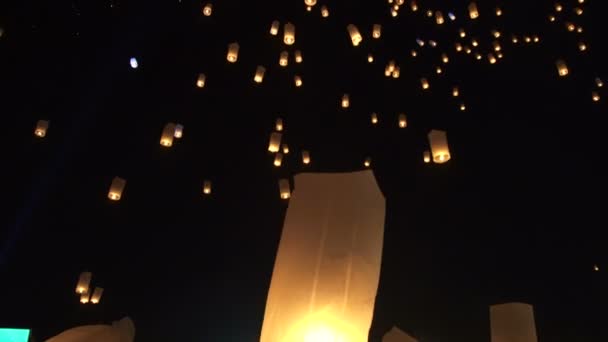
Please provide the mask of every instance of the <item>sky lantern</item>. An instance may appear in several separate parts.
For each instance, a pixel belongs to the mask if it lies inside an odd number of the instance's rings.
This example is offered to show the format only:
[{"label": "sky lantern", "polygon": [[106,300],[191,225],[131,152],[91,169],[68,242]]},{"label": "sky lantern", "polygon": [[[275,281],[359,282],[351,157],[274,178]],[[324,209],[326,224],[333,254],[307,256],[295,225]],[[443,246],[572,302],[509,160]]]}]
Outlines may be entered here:
[{"label": "sky lantern", "polygon": [[600,79],[602,78],[596,77],[595,80],[596,86],[599,88],[603,87],[603,85],[604,85],[602,80]]},{"label": "sky lantern", "polygon": [[282,146],[283,154],[289,154],[290,150],[288,145],[287,144],[283,144]]},{"label": "sky lantern", "polygon": [[400,113],[398,117],[398,126],[401,128],[406,128],[407,126],[407,122],[406,115],[404,113]]},{"label": "sky lantern", "polygon": [[88,304],[90,301],[90,294],[87,292],[83,292],[85,293],[81,293],[80,298],[80,303],[83,304]]},{"label": "sky lantern", "polygon": [[318,0],[304,0],[304,2],[306,5],[311,7],[316,5],[317,1]]},{"label": "sky lantern", "polygon": [[372,113],[370,119],[371,119],[371,123],[373,124],[377,124],[378,122],[378,117],[376,113]]},{"label": "sky lantern", "polygon": [[80,275],[77,283],[75,292],[79,294],[87,293],[89,289],[90,284],[92,277],[92,273],[90,272],[82,272]]},{"label": "sky lantern", "polygon": [[421,86],[423,90],[426,90],[430,88],[430,85],[427,79],[425,78],[421,78],[420,83],[421,81]]},{"label": "sky lantern", "polygon": [[284,127],[284,126],[282,118],[277,118],[275,121],[275,130],[279,132],[283,131]]},{"label": "sky lantern", "polygon": [[280,179],[279,182],[279,190],[281,199],[285,199],[284,200],[291,198],[290,184],[288,179]]},{"label": "sky lantern", "polygon": [[161,134],[160,145],[164,147],[171,147],[173,143],[173,140],[175,132],[176,125],[175,124],[170,122],[165,125],[163,129]]},{"label": "sky lantern", "polygon": [[204,6],[203,11],[204,16],[210,16],[212,15],[213,5],[210,3],[208,3]]},{"label": "sky lantern", "polygon": [[377,185],[371,170],[347,173],[303,173],[295,176],[294,192],[290,195],[288,191],[288,180],[283,180],[281,198],[291,197],[284,222],[268,292],[260,342],[366,342],[371,325],[379,279],[384,231],[385,200]]},{"label": "sky lantern", "polygon": [[280,148],[282,136],[282,134],[278,132],[272,132],[270,136],[269,146],[268,147],[268,151],[274,153],[278,152]]},{"label": "sky lantern", "polygon": [[443,15],[441,11],[436,11],[435,14],[436,22],[439,26],[440,25],[444,24],[445,21]]},{"label": "sky lantern", "polygon": [[288,51],[283,51],[280,53],[279,64],[280,66],[285,67],[288,65]]},{"label": "sky lantern", "polygon": [[396,67],[395,67],[392,73],[392,77],[396,79],[400,77],[400,67],[398,66]]},{"label": "sky lantern", "polygon": [[369,53],[367,59],[368,63],[373,63],[374,61],[374,59],[373,54]]},{"label": "sky lantern", "polygon": [[344,108],[348,108],[350,107],[350,103],[349,94],[344,94],[341,99],[341,107]]},{"label": "sky lantern", "polygon": [[266,70],[265,67],[261,66],[257,66],[254,78],[254,82],[258,83],[262,83],[263,81],[264,75]]},{"label": "sky lantern", "polygon": [[431,130],[428,135],[432,156],[434,162],[440,164],[445,163],[451,159],[447,138],[447,135],[445,131],[437,130]]},{"label": "sky lantern", "polygon": [[196,85],[199,88],[204,88],[205,86],[206,80],[206,76],[204,73],[200,73],[197,78]]},{"label": "sky lantern", "polygon": [[304,84],[303,83],[301,76],[297,75],[295,75],[294,78],[294,83],[296,87],[300,87]]},{"label": "sky lantern", "polygon": [[184,126],[180,124],[177,124],[175,125],[174,138],[178,139],[181,139],[183,136]]},{"label": "sky lantern", "polygon": [[512,341],[523,342],[536,342],[538,341],[534,316],[534,311],[531,305],[523,303],[505,303],[507,304],[494,305],[490,306],[491,341],[494,342]]},{"label": "sky lantern", "polygon": [[130,65],[132,69],[137,69],[139,66],[138,60],[134,57],[130,58]]},{"label": "sky lantern", "polygon": [[209,180],[204,180],[203,183],[203,193],[206,195],[210,195],[212,191],[212,182]]},{"label": "sky lantern", "polygon": [[423,159],[424,163],[430,163],[431,161],[431,156],[430,151],[424,151],[423,154]]},{"label": "sky lantern", "polygon": [[497,58],[493,55],[495,54],[489,53],[488,56],[488,60],[490,64],[495,64],[497,62]]},{"label": "sky lantern", "polygon": [[278,33],[280,25],[280,22],[278,20],[274,20],[271,25],[270,32],[271,35],[276,36]]},{"label": "sky lantern", "polygon": [[460,89],[456,86],[455,85],[452,89],[452,96],[454,97],[458,97],[460,93],[459,90]]},{"label": "sky lantern", "polygon": [[228,46],[227,59],[230,63],[234,63],[238,60],[238,56],[240,47],[238,43],[236,42],[232,43],[231,42]]},{"label": "sky lantern", "polygon": [[495,11],[496,16],[500,17],[501,15],[502,17],[503,12],[501,8],[499,7],[497,7]]},{"label": "sky lantern", "polygon": [[104,289],[99,287],[96,287],[93,292],[91,296],[90,301],[93,304],[97,304],[100,302]]},{"label": "sky lantern", "polygon": [[303,150],[301,154],[302,154],[302,162],[305,166],[306,165],[310,164],[311,160],[310,156],[310,152],[306,150]]},{"label": "sky lantern", "polygon": [[[379,39],[381,36],[382,31],[381,33],[382,26],[379,24],[374,24],[373,26],[372,33],[372,37],[375,39]],[[359,44],[355,44],[355,46],[357,45]]]},{"label": "sky lantern", "polygon": [[275,155],[274,161],[273,163],[275,167],[280,167],[282,165],[283,155],[282,153],[278,152]]},{"label": "sky lantern", "polygon": [[298,63],[302,63],[303,60],[302,53],[300,50],[296,50],[294,53],[295,58],[295,62]]},{"label": "sky lantern", "polygon": [[323,18],[327,18],[329,15],[329,11],[326,5],[323,5],[321,8],[321,14]]},{"label": "sky lantern", "polygon": [[471,2],[468,6],[469,15],[471,19],[477,19],[479,16],[479,14],[477,6],[475,2]]},{"label": "sky lantern", "polygon": [[558,72],[559,76],[563,77],[568,75],[569,73],[569,71],[565,61],[561,59],[559,59],[556,61],[556,65]]},{"label": "sky lantern", "polygon": [[47,120],[38,120],[36,124],[36,125],[34,133],[36,137],[42,138],[46,136],[48,128],[49,128],[49,121]]},{"label": "sky lantern", "polygon": [[362,37],[358,29],[355,25],[351,24],[350,23],[347,27],[348,32],[352,42],[353,46],[357,46],[361,43],[363,38]]},{"label": "sky lantern", "polygon": [[587,46],[584,42],[580,42],[579,41],[578,46],[579,51],[583,52],[587,50]]},{"label": "sky lantern", "polygon": [[291,23],[289,22],[284,25],[284,43],[287,45],[293,45],[295,42],[295,26]]},{"label": "sky lantern", "polygon": [[449,62],[449,58],[447,54],[445,53],[443,53],[442,56],[442,61],[445,65],[446,64]]},{"label": "sky lantern", "polygon": [[371,165],[371,157],[366,157],[364,160],[364,167],[369,168]]},{"label": "sky lantern", "polygon": [[592,101],[595,102],[599,102],[601,98],[600,99],[600,95],[599,92],[595,91],[592,91]]},{"label": "sky lantern", "polygon": [[110,188],[108,194],[108,198],[113,201],[118,201],[122,198],[122,194],[126,185],[126,180],[120,177],[114,177],[110,186]]}]

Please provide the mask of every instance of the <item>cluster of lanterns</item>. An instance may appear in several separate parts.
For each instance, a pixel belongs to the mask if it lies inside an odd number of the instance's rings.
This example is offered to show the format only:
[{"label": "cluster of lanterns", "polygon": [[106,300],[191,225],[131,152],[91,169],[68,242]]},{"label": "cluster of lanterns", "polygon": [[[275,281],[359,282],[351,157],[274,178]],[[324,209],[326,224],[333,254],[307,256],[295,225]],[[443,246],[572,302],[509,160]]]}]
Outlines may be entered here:
[{"label": "cluster of lanterns", "polygon": [[100,302],[104,289],[100,287],[95,287],[94,290],[91,286],[92,274],[91,272],[82,272],[79,277],[76,287],[75,292],[80,295],[80,303],[85,304],[97,304]]}]

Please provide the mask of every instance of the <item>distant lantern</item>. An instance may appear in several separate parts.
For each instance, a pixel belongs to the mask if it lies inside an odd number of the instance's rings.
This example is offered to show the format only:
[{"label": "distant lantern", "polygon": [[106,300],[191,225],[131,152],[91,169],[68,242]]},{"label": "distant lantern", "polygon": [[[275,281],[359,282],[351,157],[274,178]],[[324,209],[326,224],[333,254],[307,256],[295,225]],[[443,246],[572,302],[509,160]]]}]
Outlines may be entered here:
[{"label": "distant lantern", "polygon": [[[372,34],[373,38],[378,39],[381,37],[381,25],[379,24],[374,24]],[[355,45],[357,45],[356,43]]]},{"label": "distant lantern", "polygon": [[501,36],[501,32],[497,30],[492,30],[492,32],[491,33],[494,38],[500,38]]},{"label": "distant lantern", "polygon": [[204,88],[205,86],[206,80],[206,76],[204,73],[200,73],[198,76],[196,83],[196,86],[199,88]]},{"label": "distant lantern", "polygon": [[371,166],[371,157],[366,157],[363,164],[365,165],[363,166],[367,168]]},{"label": "distant lantern", "polygon": [[361,43],[362,39],[362,37],[359,31],[355,25],[351,24],[350,23],[347,27],[348,32],[352,42],[353,46],[357,46]]},{"label": "distant lantern", "polygon": [[310,152],[306,150],[303,150],[301,154],[302,156],[302,162],[305,166],[306,165],[310,164],[311,161]]},{"label": "distant lantern", "polygon": [[452,96],[454,97],[458,97],[460,93],[459,92],[459,88],[456,86],[455,85],[452,89]]},{"label": "distant lantern", "polygon": [[275,130],[279,132],[283,131],[284,127],[283,120],[281,118],[277,118],[275,121]]},{"label": "distant lantern", "polygon": [[203,185],[203,193],[206,195],[210,195],[212,191],[212,182],[209,180],[204,180]]},{"label": "distant lantern", "polygon": [[396,67],[395,67],[392,73],[392,77],[396,79],[400,77],[400,67],[398,66]]},{"label": "distant lantern", "polygon": [[210,16],[212,15],[213,5],[211,3],[208,3],[204,6],[203,10],[203,14],[206,16]]},{"label": "distant lantern", "polygon": [[583,42],[579,42],[578,45],[579,51],[583,52],[587,50],[587,45]]},{"label": "distant lantern", "polygon": [[497,17],[498,16],[502,16],[503,12],[501,8],[497,7],[495,11]]},{"label": "distant lantern", "polygon": [[450,12],[449,11],[448,16],[452,22],[453,21],[456,20],[456,17],[454,13]]},{"label": "distant lantern", "polygon": [[579,7],[576,7],[574,10],[577,15],[582,15],[583,13],[583,9]]},{"label": "distant lantern", "polygon": [[411,55],[412,57],[416,57],[417,55],[417,51],[415,50],[411,50]]},{"label": "distant lantern", "polygon": [[440,25],[444,24],[445,21],[443,15],[441,11],[436,11],[435,14],[436,22],[439,26]]},{"label": "distant lantern", "polygon": [[430,163],[431,161],[431,155],[429,151],[424,151],[423,154],[423,159],[424,163]]},{"label": "distant lantern", "polygon": [[393,8],[390,12],[392,17],[397,17],[398,15],[398,11]]},{"label": "distant lantern", "polygon": [[410,5],[412,11],[414,12],[418,10],[418,7],[416,1],[412,1]]},{"label": "distant lantern", "polygon": [[268,147],[268,151],[274,153],[278,152],[280,148],[282,136],[282,134],[277,132],[273,132],[270,136],[269,146]]},{"label": "distant lantern", "polygon": [[460,111],[466,111],[466,107],[465,103],[461,103],[459,107]]},{"label": "distant lantern", "polygon": [[173,143],[175,132],[176,125],[173,123],[167,123],[164,127],[162,132],[161,134],[160,145],[166,147],[171,147]]},{"label": "distant lantern", "polygon": [[282,165],[283,155],[283,154],[279,152],[275,154],[274,162],[273,163],[275,167],[280,167]]},{"label": "distant lantern", "polygon": [[571,22],[567,22],[566,25],[567,30],[570,32],[572,32],[576,30],[576,26],[572,23]]},{"label": "distant lantern", "polygon": [[488,56],[488,60],[490,64],[495,64],[497,62],[497,58],[493,55],[495,54],[489,53]]},{"label": "distant lantern", "polygon": [[461,28],[460,30],[459,28],[459,37],[461,38],[465,38],[466,36],[466,32],[465,30]]},{"label": "distant lantern", "polygon": [[82,272],[79,277],[76,288],[75,292],[79,294],[87,293],[88,292],[92,276],[92,272]]},{"label": "distant lantern", "polygon": [[93,304],[97,304],[100,302],[104,289],[99,287],[96,287],[94,290],[90,299],[90,302]]},{"label": "distant lantern", "polygon": [[438,130],[431,130],[428,136],[429,141],[431,148],[432,157],[434,162],[440,164],[445,163],[451,159],[447,138],[446,132]]},{"label": "distant lantern", "polygon": [[294,78],[294,83],[296,87],[300,87],[304,84],[303,83],[301,76],[297,75],[295,75]]},{"label": "distant lantern", "polygon": [[138,68],[139,64],[136,58],[132,57],[131,59],[130,57],[130,64],[131,68],[136,69]]},{"label": "distant lantern", "polygon": [[36,137],[42,138],[46,136],[48,128],[49,128],[49,121],[47,120],[38,120],[36,125],[34,133]]},{"label": "distant lantern", "polygon": [[593,269],[595,272],[599,272],[600,270],[599,266],[598,265],[594,265],[593,268]]},{"label": "distant lantern", "polygon": [[429,44],[431,47],[435,47],[437,46],[437,42],[433,40],[429,40]]},{"label": "distant lantern", "polygon": [[88,304],[90,301],[90,296],[88,292],[84,292],[86,293],[81,293],[80,299],[80,303],[84,304]]},{"label": "distant lantern", "polygon": [[283,144],[282,146],[283,154],[289,154],[290,150],[288,145],[287,144]]},{"label": "distant lantern", "polygon": [[559,3],[556,3],[555,5],[555,9],[557,12],[561,12],[563,10],[563,6]]},{"label": "distant lantern", "polygon": [[460,43],[456,43],[455,46],[456,51],[460,52],[461,50],[462,52],[463,48],[461,44]]},{"label": "distant lantern", "polygon": [[441,67],[439,66],[437,66],[436,69],[436,73],[438,74],[442,74],[442,72],[443,72]]},{"label": "distant lantern", "polygon": [[126,185],[126,180],[122,178],[118,177],[114,177],[110,186],[110,188],[108,194],[108,198],[113,201],[118,201],[121,199],[124,189]]},{"label": "distant lantern", "polygon": [[183,137],[184,126],[180,124],[176,124],[175,128],[174,135],[175,138],[180,139]]},{"label": "distant lantern", "polygon": [[254,82],[258,83],[262,83],[263,81],[264,75],[266,70],[265,67],[261,66],[257,66],[254,78]]},{"label": "distant lantern", "polygon": [[421,78],[421,81],[420,79],[422,89],[425,90],[429,89],[430,85],[427,79],[425,78]]},{"label": "distant lantern", "polygon": [[518,40],[517,36],[512,36],[512,41],[514,44],[518,43],[519,40]]},{"label": "distant lantern", "polygon": [[321,13],[322,17],[326,18],[327,17],[329,16],[329,11],[328,9],[324,4],[321,8]]},{"label": "distant lantern", "polygon": [[280,22],[278,20],[274,20],[271,25],[270,32],[271,35],[276,36],[278,33],[280,25]]},{"label": "distant lantern", "polygon": [[234,63],[237,61],[240,47],[238,43],[235,42],[228,45],[227,59],[230,63]]},{"label": "distant lantern", "polygon": [[549,19],[550,22],[554,22],[556,19],[557,18],[553,15],[549,15],[548,19]]},{"label": "distant lantern", "polygon": [[284,43],[287,45],[293,45],[295,42],[295,26],[291,23],[289,22],[284,25]]},{"label": "distant lantern", "polygon": [[371,123],[373,124],[377,124],[378,122],[378,117],[376,113],[372,113],[371,116]]},{"label": "distant lantern", "polygon": [[389,74],[393,72],[396,66],[396,64],[394,60],[390,60],[387,64],[387,69],[389,72]]},{"label": "distant lantern", "polygon": [[593,91],[592,94],[592,98],[593,102],[599,102],[600,100],[600,96],[598,92],[597,91]]},{"label": "distant lantern", "polygon": [[[500,44],[500,42],[496,41],[493,42],[493,47],[494,51],[498,52],[502,50],[502,48]],[[538,37],[535,37],[536,40],[538,40]]]},{"label": "distant lantern", "polygon": [[449,58],[447,54],[445,53],[443,53],[442,56],[442,61],[445,65],[446,64],[449,62]]},{"label": "distant lantern", "polygon": [[477,53],[476,52],[475,57],[477,60],[481,60],[483,58],[481,54]]},{"label": "distant lantern", "polygon": [[290,188],[290,184],[288,179],[280,179],[279,182],[279,187],[280,195],[281,199],[289,199],[291,195]]},{"label": "distant lantern", "polygon": [[315,6],[317,2],[317,0],[304,0],[304,3],[308,6]]},{"label": "distant lantern", "polygon": [[477,40],[475,39],[474,38],[471,42],[471,43],[473,47],[477,47],[479,44]]},{"label": "distant lantern", "polygon": [[595,80],[596,86],[599,88],[603,87],[604,83],[603,82],[599,77],[596,77]]},{"label": "distant lantern", "polygon": [[391,69],[391,68],[388,64],[385,68],[385,69],[384,73],[386,77],[390,77],[392,74],[392,70],[393,72],[394,68]]},{"label": "distant lantern", "polygon": [[280,53],[279,64],[280,66],[285,67],[288,65],[288,51],[283,51]]},{"label": "distant lantern", "polygon": [[556,65],[558,72],[559,76],[563,77],[568,75],[569,73],[569,71],[565,61],[560,59],[556,61]]},{"label": "distant lantern", "polygon": [[341,107],[344,108],[349,108],[350,104],[349,94],[345,94],[342,96],[341,103]]},{"label": "distant lantern", "polygon": [[294,53],[295,58],[295,62],[298,63],[302,63],[303,59],[302,54],[300,50],[296,50]]},{"label": "distant lantern", "polygon": [[477,6],[475,2],[471,2],[468,7],[469,15],[471,19],[477,19],[479,16],[479,14]]},{"label": "distant lantern", "polygon": [[368,55],[367,59],[368,63],[372,63],[374,62],[374,58],[372,54],[368,54]]},{"label": "distant lantern", "polygon": [[398,124],[399,128],[406,128],[407,126],[407,122],[406,115],[402,113],[398,115]]},{"label": "distant lantern", "polygon": [[428,17],[432,17],[433,15],[433,11],[431,10],[427,10],[426,14],[427,16]]}]

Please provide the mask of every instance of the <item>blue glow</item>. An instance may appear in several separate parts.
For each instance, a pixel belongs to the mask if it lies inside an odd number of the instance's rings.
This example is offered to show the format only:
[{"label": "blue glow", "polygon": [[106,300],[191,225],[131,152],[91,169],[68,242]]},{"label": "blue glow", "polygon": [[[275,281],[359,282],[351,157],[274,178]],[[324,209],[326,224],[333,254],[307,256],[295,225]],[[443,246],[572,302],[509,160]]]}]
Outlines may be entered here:
[{"label": "blue glow", "polygon": [[5,342],[28,342],[30,333],[30,329],[16,329],[4,328],[0,328],[0,341]]},{"label": "blue glow", "polygon": [[453,21],[456,19],[456,15],[455,17],[454,13],[450,12],[448,14],[449,18]]},{"label": "blue glow", "polygon": [[137,69],[138,67],[138,62],[136,58],[132,57],[130,60],[130,64],[133,69]]}]

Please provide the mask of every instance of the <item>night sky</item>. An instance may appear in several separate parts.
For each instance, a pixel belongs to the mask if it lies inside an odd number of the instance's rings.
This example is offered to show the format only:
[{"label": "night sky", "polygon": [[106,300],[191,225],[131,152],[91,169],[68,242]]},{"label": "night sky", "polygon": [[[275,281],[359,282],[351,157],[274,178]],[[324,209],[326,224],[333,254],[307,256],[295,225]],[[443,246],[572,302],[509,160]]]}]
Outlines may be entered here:
[{"label": "night sky", "polygon": [[[416,13],[408,0],[393,19],[387,0],[322,0],[308,13],[303,0],[267,1],[215,0],[211,17],[201,14],[205,2],[188,0],[38,1],[15,0],[0,2],[0,100],[3,125],[3,198],[0,219],[0,326],[29,327],[40,341],[76,325],[111,322],[129,314],[136,324],[136,341],[258,341],[268,288],[288,201],[280,199],[277,180],[302,172],[361,171],[365,157],[372,157],[372,168],[387,202],[383,265],[370,341],[377,342],[394,324],[424,342],[489,341],[489,305],[518,300],[534,304],[540,341],[607,341],[608,261],[604,238],[607,183],[605,125],[607,87],[598,87],[596,77],[608,81],[605,16],[599,0],[564,0],[562,12],[556,12],[554,1],[478,1],[479,19],[468,18],[468,1],[419,0]],[[446,164],[423,163],[430,129],[446,130],[452,159]],[[100,305],[81,305],[74,290],[79,273],[93,271],[93,285],[106,288]],[[267,145],[277,116],[285,121],[284,141],[291,148],[281,167],[275,167]],[[162,128],[168,121],[184,125],[184,136],[169,149],[159,145]],[[114,176],[128,180],[122,199],[115,203],[106,197]],[[289,20],[296,26],[296,43],[290,47],[283,44],[282,25]],[[503,57],[493,66],[487,59],[495,39],[501,42]],[[345,27],[355,23],[364,39],[354,48]],[[391,58],[401,67],[400,78],[385,77],[384,68]],[[226,62],[228,43],[241,44],[237,63]],[[51,121],[45,138],[33,135],[37,120]],[[447,22],[440,26],[424,12],[441,10]],[[560,78],[555,64],[558,59],[566,61],[570,75]],[[263,84],[253,83],[256,66],[266,66]],[[213,181],[213,193],[206,197],[201,189],[205,179]],[[278,37],[268,33],[273,19],[282,22]],[[279,67],[279,53],[289,50],[289,66]],[[372,24],[382,24],[382,38],[372,39]],[[302,165],[300,151],[310,150],[312,164]],[[472,54],[455,51],[455,42],[472,47]],[[397,127],[398,113],[407,114],[407,128]],[[205,88],[195,87],[198,73],[206,73]],[[340,108],[342,94],[350,94],[350,109]],[[583,33],[567,31],[567,21],[583,28]],[[293,51],[302,50],[303,63],[294,63]],[[419,78],[427,77],[431,88],[422,91]],[[304,86],[295,88],[293,75],[301,75]],[[330,17],[321,17],[320,6],[327,5]],[[459,86],[460,97],[452,98],[452,86]],[[539,42],[525,43],[524,37],[539,37]],[[138,69],[129,66],[132,56],[138,59]],[[373,111],[379,116],[376,126],[369,119]],[[442,52],[450,56],[447,64],[441,63]],[[491,30],[500,30],[501,38],[493,38]],[[578,6],[585,10],[579,17],[573,10]],[[602,98],[593,102],[593,90]],[[582,40],[588,50],[578,51]],[[459,38],[461,27],[468,36]]]}]

